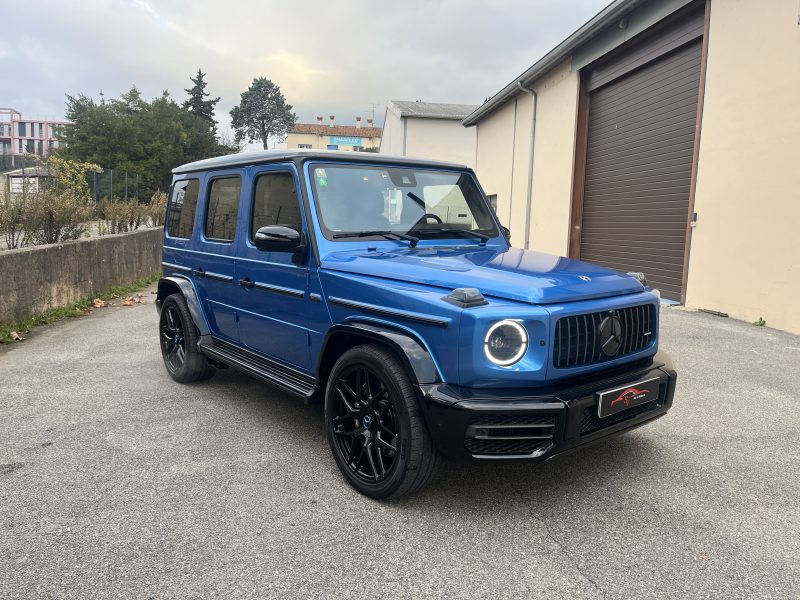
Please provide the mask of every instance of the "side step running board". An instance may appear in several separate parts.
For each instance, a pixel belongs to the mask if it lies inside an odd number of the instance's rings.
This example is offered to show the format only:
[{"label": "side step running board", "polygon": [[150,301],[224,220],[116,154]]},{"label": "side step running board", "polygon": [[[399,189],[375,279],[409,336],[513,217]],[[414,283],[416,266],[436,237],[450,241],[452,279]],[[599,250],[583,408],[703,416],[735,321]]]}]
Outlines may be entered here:
[{"label": "side step running board", "polygon": [[249,374],[266,381],[280,388],[284,391],[308,401],[316,390],[316,379],[309,375],[298,370],[276,362],[250,351],[210,335],[200,337],[198,344],[199,351],[211,358],[241,369]]}]

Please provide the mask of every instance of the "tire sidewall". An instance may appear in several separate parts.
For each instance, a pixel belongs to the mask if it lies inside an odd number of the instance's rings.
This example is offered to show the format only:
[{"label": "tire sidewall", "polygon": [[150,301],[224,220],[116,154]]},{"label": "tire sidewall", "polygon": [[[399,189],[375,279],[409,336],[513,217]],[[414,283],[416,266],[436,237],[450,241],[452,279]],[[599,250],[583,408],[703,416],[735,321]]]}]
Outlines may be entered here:
[{"label": "tire sidewall", "polygon": [[[363,494],[376,499],[382,499],[391,496],[402,484],[408,468],[411,454],[411,447],[414,442],[411,432],[411,421],[407,401],[415,402],[416,398],[407,398],[392,373],[387,370],[383,362],[377,358],[376,354],[386,352],[374,346],[358,346],[347,351],[335,364],[327,381],[325,399],[325,424],[326,434],[332,454],[337,465],[350,484]],[[350,471],[345,458],[341,456],[335,441],[331,421],[336,413],[338,401],[334,388],[339,376],[345,369],[356,365],[363,365],[380,375],[388,389],[399,426],[397,461],[388,477],[379,483],[373,485],[357,478]]]},{"label": "tire sidewall", "polygon": [[[172,294],[165,299],[162,305],[159,321],[159,342],[165,367],[169,375],[176,381],[184,383],[198,379],[198,371],[206,368],[205,359],[197,350],[198,335],[184,298],[181,294]],[[172,369],[166,359],[161,333],[161,328],[166,318],[167,309],[174,306],[183,330],[185,360],[179,369]]]}]

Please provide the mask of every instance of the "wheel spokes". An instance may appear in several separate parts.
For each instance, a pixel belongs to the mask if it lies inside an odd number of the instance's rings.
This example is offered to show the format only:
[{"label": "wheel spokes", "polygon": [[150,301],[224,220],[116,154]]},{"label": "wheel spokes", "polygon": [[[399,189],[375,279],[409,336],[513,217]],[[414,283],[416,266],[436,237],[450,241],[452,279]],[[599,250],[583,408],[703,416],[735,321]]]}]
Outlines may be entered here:
[{"label": "wheel spokes", "polygon": [[350,366],[339,375],[332,389],[339,407],[329,421],[334,445],[348,471],[357,478],[370,483],[379,483],[386,478],[399,459],[396,415],[389,391],[381,375],[362,363]]}]

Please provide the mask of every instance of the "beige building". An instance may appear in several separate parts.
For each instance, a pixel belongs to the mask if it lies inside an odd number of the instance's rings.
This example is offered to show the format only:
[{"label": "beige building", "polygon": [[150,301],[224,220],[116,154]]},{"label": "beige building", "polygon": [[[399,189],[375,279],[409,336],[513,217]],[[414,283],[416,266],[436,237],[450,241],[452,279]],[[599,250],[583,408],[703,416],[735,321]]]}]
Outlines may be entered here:
[{"label": "beige building", "polygon": [[763,317],[768,325],[800,333],[800,193],[797,178],[800,155],[800,120],[796,111],[800,94],[800,30],[797,0],[744,1],[740,0],[617,0],[463,120],[477,135],[476,169],[487,194],[496,195],[499,219],[510,226],[514,245],[576,257],[627,271],[643,271],[664,296],[696,308],[713,309],[750,322]]},{"label": "beige building", "polygon": [[387,105],[381,147],[381,153],[403,156],[410,156],[459,163],[474,167],[476,155],[476,129],[466,129],[461,126],[461,120],[478,108],[474,105],[402,101],[390,101]]},{"label": "beige building", "polygon": [[374,127],[372,118],[367,120],[367,126],[362,126],[362,117],[356,117],[355,126],[335,125],[335,115],[330,115],[328,123],[323,122],[323,117],[317,117],[317,124],[298,123],[289,129],[287,137],[287,147],[291,149],[297,148],[343,150],[348,151],[377,151],[381,144],[382,128]]}]

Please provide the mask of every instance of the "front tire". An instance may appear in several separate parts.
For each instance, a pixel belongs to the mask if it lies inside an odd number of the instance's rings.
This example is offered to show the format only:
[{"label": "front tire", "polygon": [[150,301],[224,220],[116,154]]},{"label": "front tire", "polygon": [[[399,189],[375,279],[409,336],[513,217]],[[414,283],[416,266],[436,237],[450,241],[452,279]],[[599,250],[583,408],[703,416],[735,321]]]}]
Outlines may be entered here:
[{"label": "front tire", "polygon": [[197,344],[199,336],[182,294],[176,293],[167,297],[162,304],[159,323],[160,345],[165,366],[170,376],[177,382],[186,383],[208,379],[215,373],[215,368],[210,364],[205,356],[198,351]]},{"label": "front tire", "polygon": [[378,345],[363,345],[352,348],[342,355],[333,367],[328,381],[325,400],[325,420],[327,437],[337,466],[350,484],[361,493],[376,499],[395,498],[416,492],[426,485],[438,469],[440,459],[419,412],[413,385],[406,371],[393,354]]}]

